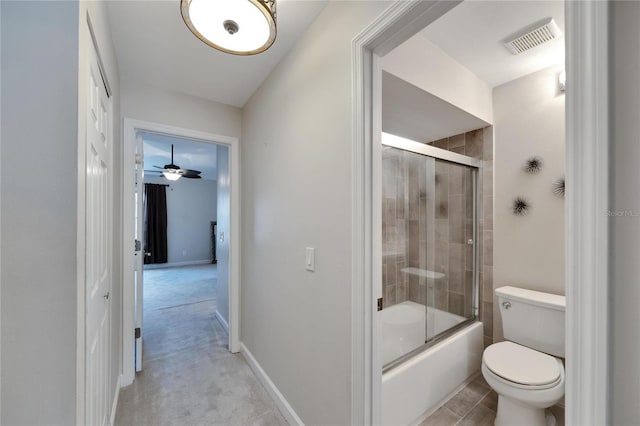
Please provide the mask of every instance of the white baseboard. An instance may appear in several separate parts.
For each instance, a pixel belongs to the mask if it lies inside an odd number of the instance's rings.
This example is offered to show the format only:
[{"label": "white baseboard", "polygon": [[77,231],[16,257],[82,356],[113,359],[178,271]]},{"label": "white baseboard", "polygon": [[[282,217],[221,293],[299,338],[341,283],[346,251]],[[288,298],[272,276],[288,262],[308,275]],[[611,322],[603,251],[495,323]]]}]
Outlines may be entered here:
[{"label": "white baseboard", "polygon": [[110,425],[114,425],[115,421],[115,418],[117,410],[117,403],[118,403],[120,387],[121,387],[122,375],[118,375],[118,377],[116,383],[114,399],[113,399],[111,412],[110,419]]},{"label": "white baseboard", "polygon": [[223,317],[218,310],[216,310],[215,315],[215,316],[222,326],[226,332],[228,335],[229,333],[229,326],[227,322]]},{"label": "white baseboard", "polygon": [[167,268],[185,266],[197,265],[208,264],[212,264],[210,259],[205,260],[188,261],[180,262],[176,262],[157,264],[145,264],[143,269],[147,270]]},{"label": "white baseboard", "polygon": [[241,342],[240,344],[241,352],[249,365],[276,404],[282,414],[290,425],[299,425],[304,426],[304,424],[284,396],[278,389],[245,345]]}]

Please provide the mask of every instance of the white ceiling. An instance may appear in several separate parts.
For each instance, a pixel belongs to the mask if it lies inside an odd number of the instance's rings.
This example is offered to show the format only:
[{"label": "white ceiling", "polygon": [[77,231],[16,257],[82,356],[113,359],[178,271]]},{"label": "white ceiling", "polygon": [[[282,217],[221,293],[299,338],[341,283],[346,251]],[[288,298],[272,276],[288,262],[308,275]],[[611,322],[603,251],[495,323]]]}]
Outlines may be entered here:
[{"label": "white ceiling", "polygon": [[174,163],[181,168],[201,171],[202,178],[208,180],[217,180],[217,145],[193,140],[146,132],[140,132],[143,139],[143,157],[145,174],[152,176],[159,176],[161,173],[153,173],[153,171],[162,171],[154,166],[163,167],[171,162],[171,144],[174,144]]},{"label": "white ceiling", "polygon": [[487,126],[486,122],[443,100],[387,72],[383,72],[382,81],[382,131],[416,141],[425,143],[456,135]]},{"label": "white ceiling", "polygon": [[425,37],[492,87],[494,87],[547,67],[564,63],[564,36],[519,55],[513,55],[505,49],[502,43],[519,31],[545,18],[553,17],[564,35],[564,2],[535,0],[523,1],[504,1],[466,0],[423,30],[417,35]]},{"label": "white ceiling", "polygon": [[274,45],[264,53],[252,56],[236,56],[220,52],[206,45],[190,32],[181,18],[179,0],[126,1],[108,1],[109,20],[122,79],[130,83],[138,82],[238,107],[242,107],[278,63],[307,29],[326,5],[328,0],[278,0],[277,17],[278,34]]}]

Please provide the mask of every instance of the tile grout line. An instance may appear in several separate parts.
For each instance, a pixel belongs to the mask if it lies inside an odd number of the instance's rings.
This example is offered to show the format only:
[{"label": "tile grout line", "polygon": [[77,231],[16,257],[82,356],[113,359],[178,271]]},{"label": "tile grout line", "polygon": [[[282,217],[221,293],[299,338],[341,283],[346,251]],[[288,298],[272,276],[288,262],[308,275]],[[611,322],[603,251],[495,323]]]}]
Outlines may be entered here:
[{"label": "tile grout line", "polygon": [[441,407],[445,409],[455,416],[460,418],[454,424],[454,426],[458,424],[464,417],[465,416],[460,416],[447,407],[445,407],[444,405]]},{"label": "tile grout line", "polygon": [[488,389],[480,398],[477,403],[472,406],[465,414],[465,415],[460,418],[454,425],[455,426],[457,425],[469,415],[473,410],[473,409],[477,407],[481,402],[491,391],[491,389]]}]

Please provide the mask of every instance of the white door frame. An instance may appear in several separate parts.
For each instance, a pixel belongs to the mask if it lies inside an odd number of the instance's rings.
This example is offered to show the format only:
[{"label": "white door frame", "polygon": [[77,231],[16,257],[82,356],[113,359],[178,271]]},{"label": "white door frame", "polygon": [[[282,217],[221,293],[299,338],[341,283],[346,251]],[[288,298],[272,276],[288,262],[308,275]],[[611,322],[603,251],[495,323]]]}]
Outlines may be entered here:
[{"label": "white door frame", "polygon": [[566,56],[566,178],[567,186],[565,204],[566,267],[565,272],[567,301],[566,320],[566,353],[568,361],[566,365],[566,425],[601,425],[610,423],[608,397],[610,393],[609,354],[610,349],[609,332],[609,219],[606,213],[609,207],[609,116],[608,91],[609,43],[608,2],[594,1],[566,1],[565,26],[567,51]]},{"label": "white door frame", "polygon": [[121,385],[126,386],[132,383],[135,377],[134,348],[135,344],[133,336],[135,324],[134,307],[134,265],[133,258],[134,236],[134,192],[135,136],[137,131],[145,131],[198,140],[203,142],[227,145],[230,151],[230,222],[231,236],[230,240],[229,283],[229,348],[232,353],[240,351],[240,246],[241,242],[240,227],[240,147],[238,138],[129,118],[125,117],[123,129],[124,137],[122,163],[123,178],[122,197],[122,213],[123,235],[122,257],[123,271],[122,329],[123,343],[122,364],[123,368]]},{"label": "white door frame", "polygon": [[[608,166],[607,43],[607,2],[578,2],[566,1],[567,82],[566,99],[566,146],[567,152],[566,245],[567,345],[566,424],[606,424],[608,419],[607,393],[608,363],[608,231],[606,214],[608,195]],[[455,6],[459,1],[439,0],[418,2],[396,1],[352,41],[353,140],[352,273],[352,424],[379,424],[381,419],[381,398],[382,378],[376,307],[377,297],[381,290],[381,203],[380,199],[381,153],[380,149],[381,109],[380,58]]]}]

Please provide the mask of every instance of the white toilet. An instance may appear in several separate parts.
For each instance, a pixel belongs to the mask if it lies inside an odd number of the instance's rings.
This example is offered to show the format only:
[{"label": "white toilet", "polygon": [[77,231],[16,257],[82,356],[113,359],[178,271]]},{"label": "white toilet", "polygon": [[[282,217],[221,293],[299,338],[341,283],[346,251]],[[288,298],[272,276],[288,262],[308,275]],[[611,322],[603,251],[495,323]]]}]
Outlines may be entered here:
[{"label": "white toilet", "polygon": [[495,289],[501,313],[505,341],[493,344],[484,350],[482,362],[482,374],[487,382],[499,395],[495,425],[500,426],[543,426],[548,423],[545,417],[545,409],[554,405],[564,396],[565,376],[563,361],[557,357],[565,357],[565,297],[541,292],[508,286]]}]

